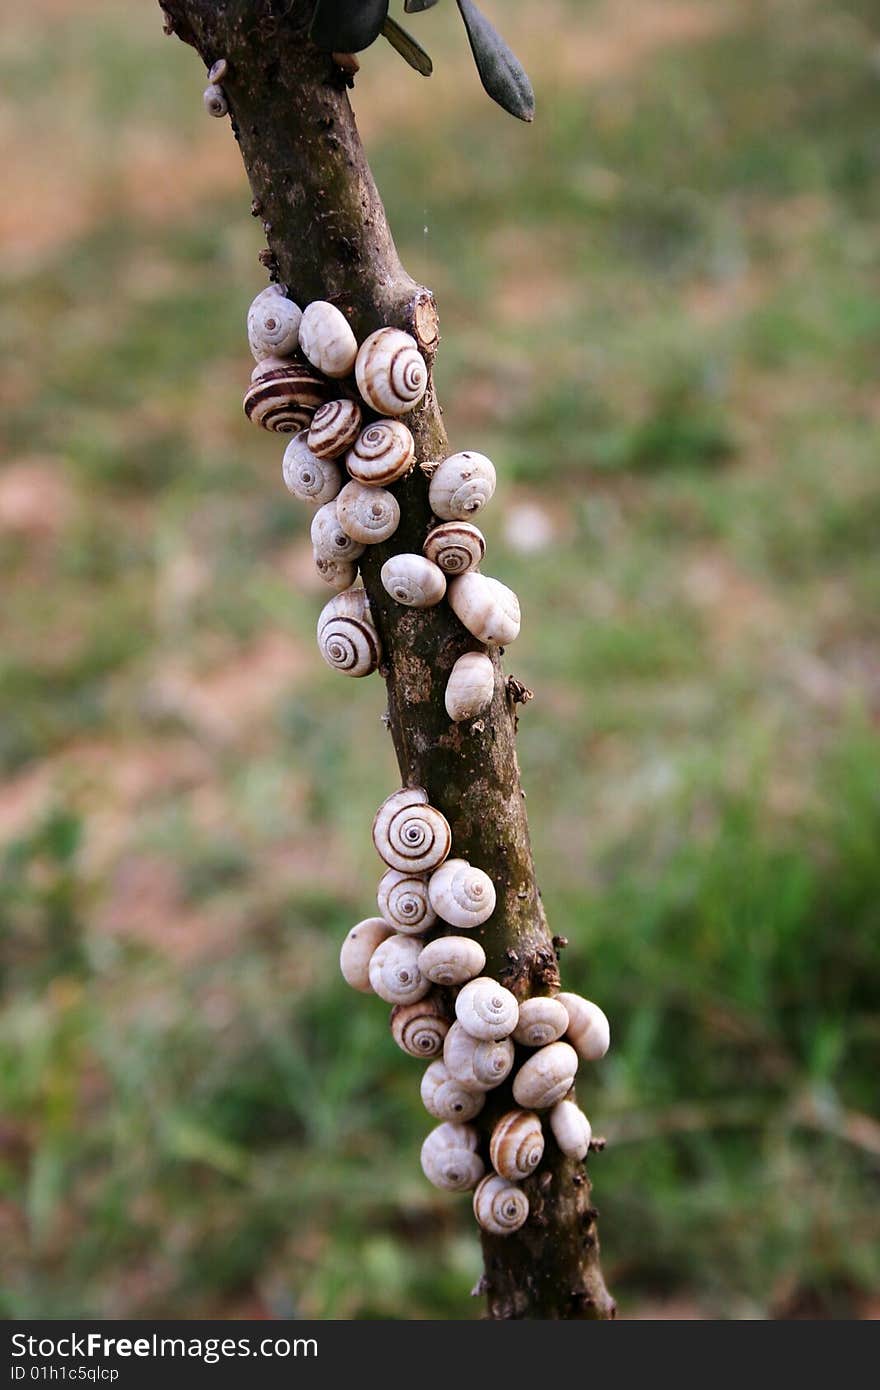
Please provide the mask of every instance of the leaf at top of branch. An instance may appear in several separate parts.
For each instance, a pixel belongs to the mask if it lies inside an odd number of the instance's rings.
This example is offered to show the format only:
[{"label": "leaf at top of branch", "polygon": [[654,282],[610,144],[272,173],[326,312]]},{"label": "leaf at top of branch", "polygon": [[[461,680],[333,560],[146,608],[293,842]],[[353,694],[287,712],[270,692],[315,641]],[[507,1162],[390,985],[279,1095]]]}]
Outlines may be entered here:
[{"label": "leaf at top of branch", "polygon": [[358,52],[370,46],[379,36],[387,16],[389,0],[317,0],[310,27],[310,37],[317,47],[332,52]]},{"label": "leaf at top of branch", "polygon": [[404,9],[406,13],[415,13],[425,11],[437,4],[439,0],[405,0]]},{"label": "leaf at top of branch", "polygon": [[465,25],[474,59],[483,85],[488,94],[509,113],[529,123],[534,117],[534,93],[527,75],[519,62],[495,28],[471,0],[456,0]]},{"label": "leaf at top of branch", "polygon": [[416,71],[425,76],[430,76],[433,70],[432,60],[427,53],[407,31],[389,16],[385,21],[382,30],[383,35],[395,49]]}]

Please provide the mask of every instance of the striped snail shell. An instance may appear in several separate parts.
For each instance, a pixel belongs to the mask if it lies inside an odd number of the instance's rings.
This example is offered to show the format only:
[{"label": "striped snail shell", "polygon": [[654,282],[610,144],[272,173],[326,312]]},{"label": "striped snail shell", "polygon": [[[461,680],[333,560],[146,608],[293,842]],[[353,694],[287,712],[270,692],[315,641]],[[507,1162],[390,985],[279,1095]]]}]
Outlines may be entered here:
[{"label": "striped snail shell", "polygon": [[337,307],[325,301],[314,301],[308,305],[303,314],[299,330],[299,339],[301,350],[314,367],[330,378],[343,378],[351,372],[357,355],[357,341],[347,320]]},{"label": "striped snail shell", "polygon": [[474,717],[490,703],[494,695],[495,673],[491,659],[483,652],[467,652],[456,661],[448,678],[444,696],[447,713],[453,721],[460,722]]},{"label": "striped snail shell", "polygon": [[317,628],[318,646],[324,661],[340,673],[356,677],[367,676],[379,666],[382,654],[381,643],[372,622],[366,592],[361,588],[352,587],[338,594],[326,604],[319,617]]},{"label": "striped snail shell", "polygon": [[203,100],[206,110],[211,116],[220,118],[226,115],[229,109],[227,99],[223,88],[215,82],[210,82],[203,92]]},{"label": "striped snail shell", "polygon": [[473,1208],[476,1219],[480,1226],[489,1233],[499,1236],[509,1235],[524,1225],[529,1215],[529,1202],[524,1190],[496,1174],[490,1174],[483,1178],[474,1192]]},{"label": "striped snail shell", "polygon": [[441,523],[430,531],[423,544],[423,551],[426,557],[435,563],[450,578],[467,572],[477,567],[484,557],[486,546],[484,535],[477,527],[466,521],[447,521]]},{"label": "striped snail shell", "polygon": [[362,414],[360,406],[354,401],[340,399],[327,402],[316,410],[309,429],[308,445],[312,453],[321,458],[336,459],[354,444],[361,430]]},{"label": "striped snail shell", "polygon": [[336,500],[336,513],[339,524],[345,533],[357,542],[364,544],[375,544],[388,539],[397,529],[400,519],[400,507],[395,497],[387,489],[366,486],[356,481],[350,481],[342,488]]},{"label": "striped snail shell", "polygon": [[283,358],[295,352],[298,345],[302,311],[294,302],[285,296],[279,286],[273,284],[261,291],[253,300],[247,313],[247,330],[249,345],[254,358],[259,362],[271,357]]},{"label": "striped snail shell", "polygon": [[446,520],[466,519],[482,509],[494,494],[496,486],[496,472],[494,466],[486,456],[473,451],[463,451],[450,456],[438,464],[431,478],[429,488],[429,502],[435,515]]},{"label": "striped snail shell", "polygon": [[610,1025],[607,1017],[598,1005],[576,994],[563,992],[556,996],[566,1009],[569,1019],[566,1036],[582,1059],[589,1061],[599,1060],[608,1050],[610,1043]]},{"label": "striped snail shell", "polygon": [[380,575],[383,586],[389,595],[404,606],[422,608],[434,606],[442,600],[446,591],[446,579],[439,567],[422,555],[407,553],[393,556],[383,564]]},{"label": "striped snail shell", "polygon": [[409,471],[413,464],[415,448],[413,437],[408,427],[398,420],[382,419],[371,423],[363,430],[346,456],[346,467],[351,477],[367,486],[386,486],[397,480]]},{"label": "striped snail shell", "polygon": [[394,793],[382,803],[375,816],[372,831],[374,844],[380,856],[390,867],[416,874],[426,872],[437,867],[448,855],[451,844],[451,830],[444,816],[435,808],[427,804],[427,793],[421,788],[406,788]]},{"label": "striped snail shell", "polygon": [[495,1041],[474,1039],[457,1020],[450,1028],[444,1044],[443,1059],[450,1075],[469,1090],[486,1091],[500,1085],[511,1071],[514,1059],[514,1047],[509,1038]]},{"label": "striped snail shell", "polygon": [[485,872],[469,864],[465,859],[448,859],[430,878],[428,888],[430,901],[436,913],[445,922],[460,929],[472,929],[482,924],[491,916],[496,904],[496,894],[493,882]]},{"label": "striped snail shell", "polygon": [[385,327],[371,334],[359,348],[355,365],[356,382],[361,395],[368,405],[379,414],[397,416],[405,414],[414,408],[425,394],[428,381],[428,369],[414,338],[399,329]]},{"label": "striped snail shell", "polygon": [[511,1180],[522,1180],[530,1176],[540,1162],[545,1148],[542,1126],[539,1117],[532,1112],[514,1109],[503,1115],[494,1126],[490,1141],[490,1159],[495,1170],[501,1177]]},{"label": "striped snail shell", "polygon": [[304,429],[293,436],[285,449],[282,462],[282,476],[286,487],[295,497],[313,507],[319,507],[332,500],[339,492],[342,486],[343,476],[339,465],[331,460],[318,458],[307,444],[308,432]]},{"label": "striped snail shell", "polygon": [[384,920],[392,924],[395,930],[404,934],[422,933],[428,930],[436,923],[436,915],[429,903],[426,877],[389,868],[379,883],[377,897],[379,911]]},{"label": "striped snail shell", "polygon": [[259,362],[252,375],[252,382],[245,395],[243,404],[245,413],[252,422],[267,429],[283,433],[296,433],[308,426],[317,408],[327,399],[328,385],[308,364],[269,357]]},{"label": "striped snail shell", "polygon": [[410,1055],[428,1060],[441,1054],[445,1037],[450,1025],[439,1002],[430,996],[408,1004],[397,1004],[392,1011],[390,1021],[392,1036],[399,1047]]},{"label": "striped snail shell", "polygon": [[488,646],[506,646],[519,635],[521,618],[519,602],[515,593],[499,581],[472,571],[450,581],[448,591],[449,603],[461,623],[473,636]]},{"label": "striped snail shell", "polygon": [[482,1040],[500,1040],[513,1032],[518,1016],[518,1004],[515,996],[498,982],[488,977],[479,977],[464,985],[456,998],[455,1009],[457,1019],[470,1036]]},{"label": "striped snail shell", "polygon": [[338,593],[350,588],[356,582],[358,571],[356,562],[331,558],[325,558],[316,554],[314,558],[316,570],[322,580]]},{"label": "striped snail shell", "polygon": [[464,1122],[474,1118],[483,1108],[485,1101],[485,1092],[469,1091],[451,1076],[443,1062],[436,1059],[424,1072],[421,1083],[420,1092],[425,1109],[436,1118],[449,1121]]},{"label": "striped snail shell", "polygon": [[574,1101],[562,1100],[551,1109],[549,1117],[550,1126],[559,1148],[567,1156],[582,1160],[587,1156],[592,1135],[590,1122]]},{"label": "striped snail shell", "polygon": [[428,943],[423,949],[419,958],[419,969],[434,983],[445,986],[463,984],[479,975],[486,962],[485,952],[480,944],[471,938],[456,936],[442,936]]},{"label": "striped snail shell", "polygon": [[565,1097],[572,1085],[578,1064],[577,1054],[567,1042],[556,1041],[533,1053],[521,1067],[513,1081],[513,1095],[516,1102],[526,1108],[542,1109],[549,1108]]},{"label": "striped snail shell", "polygon": [[372,917],[357,923],[348,933],[343,942],[340,953],[340,969],[344,979],[354,989],[363,993],[373,993],[369,978],[369,962],[376,948],[385,940],[393,934],[393,929],[381,918]]},{"label": "striped snail shell", "polygon": [[431,982],[422,976],[417,964],[422,944],[419,939],[395,933],[379,944],[369,962],[369,980],[373,991],[388,1003],[411,1003],[422,999],[431,990]]},{"label": "striped snail shell", "polygon": [[514,1041],[529,1047],[542,1047],[562,1037],[568,1027],[568,1015],[563,1004],[557,998],[543,997],[534,997],[520,1003],[518,1022],[513,1031]]},{"label": "striped snail shell", "polygon": [[332,500],[320,507],[314,515],[311,526],[311,538],[316,558],[339,559],[351,561],[362,555],[366,547],[362,542],[355,541],[342,527],[338,518],[336,501]]},{"label": "striped snail shell", "polygon": [[446,1190],[462,1191],[474,1188],[484,1171],[484,1165],[476,1151],[478,1140],[477,1131],[470,1125],[444,1122],[429,1133],[421,1148],[421,1164],[424,1174],[433,1185]]}]

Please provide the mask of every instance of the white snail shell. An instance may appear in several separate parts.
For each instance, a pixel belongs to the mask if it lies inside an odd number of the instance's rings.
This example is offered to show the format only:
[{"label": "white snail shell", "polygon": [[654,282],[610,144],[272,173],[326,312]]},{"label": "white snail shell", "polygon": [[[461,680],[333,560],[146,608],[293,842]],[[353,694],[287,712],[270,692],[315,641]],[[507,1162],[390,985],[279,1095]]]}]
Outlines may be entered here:
[{"label": "white snail shell", "polygon": [[430,905],[427,890],[427,881],[425,877],[389,868],[378,885],[377,902],[381,916],[399,932],[405,934],[421,933],[430,929],[436,921],[436,915]]},{"label": "white snail shell", "polygon": [[222,87],[216,83],[212,82],[204,89],[203,98],[205,108],[211,116],[219,118],[225,116],[228,112],[228,104],[225,93]]},{"label": "white snail shell", "polygon": [[444,697],[447,712],[453,721],[460,722],[474,717],[490,703],[494,695],[495,673],[491,659],[483,652],[467,652],[456,661],[448,678]]},{"label": "white snail shell", "polygon": [[398,420],[382,419],[369,424],[361,433],[346,455],[345,464],[351,477],[367,486],[387,486],[405,475],[413,465],[415,450],[413,437],[408,427]]},{"label": "white snail shell", "polygon": [[561,1151],[568,1156],[583,1160],[588,1153],[592,1132],[589,1120],[575,1103],[569,1100],[562,1100],[551,1109],[549,1119],[552,1132]]},{"label": "white snail shell", "polygon": [[542,997],[534,997],[520,1003],[518,1023],[513,1032],[514,1041],[529,1047],[542,1047],[562,1037],[569,1025],[568,1014],[563,1004],[559,1003],[558,998]]},{"label": "white snail shell", "polygon": [[320,614],[317,627],[317,639],[320,652],[326,663],[341,673],[355,677],[365,677],[378,667],[382,656],[381,644],[371,620],[369,605],[365,590],[358,588],[349,588],[329,601]]},{"label": "white snail shell", "polygon": [[321,458],[336,459],[354,444],[361,430],[362,414],[359,404],[345,399],[340,399],[327,402],[316,411],[309,429],[308,446],[315,455]]},{"label": "white snail shell", "polygon": [[525,1191],[496,1174],[490,1174],[483,1178],[474,1192],[473,1209],[477,1221],[482,1228],[494,1235],[503,1236],[511,1234],[525,1224],[529,1213],[529,1203]]},{"label": "white snail shell", "polygon": [[476,1039],[469,1035],[459,1022],[454,1022],[447,1034],[444,1045],[443,1060],[451,1076],[469,1090],[486,1091],[501,1084],[511,1072],[514,1059],[514,1047],[509,1038],[495,1041]]},{"label": "white snail shell", "polygon": [[356,541],[342,528],[337,515],[336,501],[330,501],[317,510],[311,523],[311,538],[316,557],[327,559],[340,559],[350,561],[357,559],[366,550],[364,543]]},{"label": "white snail shell", "polygon": [[490,1141],[490,1158],[495,1171],[505,1179],[518,1181],[529,1177],[539,1164],[544,1152],[544,1135],[539,1117],[533,1112],[515,1109],[506,1113],[498,1120],[493,1129]]},{"label": "white snail shell", "polygon": [[363,544],[374,544],[388,539],[397,528],[400,520],[400,507],[395,497],[383,488],[367,487],[356,481],[350,481],[341,489],[336,501],[336,514],[340,526],[352,539]]},{"label": "white snail shell", "polygon": [[321,579],[337,592],[341,592],[349,588],[355,583],[359,571],[356,562],[336,559],[329,559],[315,554],[314,558],[316,570]]},{"label": "white snail shell", "polygon": [[356,357],[355,372],[358,390],[368,405],[378,413],[393,416],[400,416],[412,410],[424,396],[428,381],[428,369],[415,340],[408,333],[389,327],[375,331],[365,340]]},{"label": "white snail shell", "polygon": [[422,944],[420,939],[395,933],[379,944],[370,960],[369,969],[369,980],[373,991],[388,1003],[411,1003],[422,999],[430,990],[432,983],[423,977],[418,967],[418,958]]},{"label": "white snail shell", "polygon": [[428,887],[430,901],[439,918],[453,926],[464,929],[472,929],[480,925],[490,917],[496,906],[496,894],[493,882],[485,872],[471,865],[465,859],[450,859],[431,876]]},{"label": "white snail shell", "polygon": [[480,641],[489,646],[505,646],[515,640],[519,633],[521,622],[520,604],[515,593],[499,581],[472,571],[450,581],[448,592],[450,606],[465,628]]},{"label": "white snail shell", "polygon": [[516,1025],[519,1011],[516,997],[498,982],[488,977],[479,977],[464,985],[456,998],[455,1009],[457,1019],[470,1036],[482,1040],[499,1040],[511,1034]]},{"label": "white snail shell", "polygon": [[439,566],[449,578],[468,572],[479,565],[485,553],[486,543],[482,533],[477,527],[466,521],[445,521],[431,530],[423,543],[423,549],[425,556]]},{"label": "white snail shell", "polygon": [[439,1125],[428,1134],[421,1148],[421,1164],[424,1174],[433,1185],[447,1190],[460,1191],[469,1190],[475,1186],[484,1172],[484,1165],[476,1151],[478,1140],[477,1131],[470,1125],[445,1122]]},{"label": "white snail shell", "polygon": [[443,573],[436,564],[421,555],[409,553],[392,556],[382,566],[380,577],[386,592],[398,602],[408,607],[423,608],[437,605],[446,593],[446,580]]},{"label": "white snail shell", "polygon": [[313,507],[323,506],[337,496],[342,486],[343,476],[339,465],[331,460],[318,458],[308,446],[308,432],[304,429],[294,435],[285,448],[282,463],[282,476],[286,487],[295,497]]},{"label": "white snail shell", "polygon": [[485,1102],[485,1092],[469,1091],[450,1075],[443,1061],[438,1060],[432,1062],[423,1074],[420,1092],[425,1109],[436,1118],[461,1123],[472,1119],[483,1109]]},{"label": "white snail shell", "polygon": [[430,997],[407,1004],[398,1004],[392,1010],[390,1024],[392,1035],[398,1046],[410,1055],[428,1060],[441,1054],[445,1037],[450,1025],[439,1002]]},{"label": "white snail shell", "polygon": [[222,83],[228,73],[229,67],[226,57],[221,57],[213,63],[208,73],[208,81],[211,83]]},{"label": "white snail shell", "polygon": [[526,1108],[541,1109],[549,1108],[565,1097],[571,1086],[578,1067],[577,1054],[567,1042],[556,1041],[540,1049],[530,1056],[517,1073],[513,1082],[513,1095],[516,1102]]},{"label": "white snail shell", "polygon": [[473,451],[463,451],[452,455],[438,464],[431,478],[429,488],[429,503],[436,517],[447,520],[466,520],[482,509],[494,494],[496,486],[496,472],[494,466],[486,456]]},{"label": "white snail shell", "polygon": [[341,973],[346,982],[357,991],[364,993],[373,993],[369,978],[369,962],[376,948],[385,940],[393,934],[393,930],[383,919],[372,917],[359,922],[349,931],[342,944],[339,961]]},{"label": "white snail shell", "polygon": [[598,1005],[574,993],[563,992],[556,996],[566,1009],[569,1021],[566,1036],[582,1059],[588,1061],[599,1060],[607,1053],[610,1043],[610,1025],[607,1017]]},{"label": "white snail shell", "polygon": [[247,332],[250,349],[257,363],[269,357],[283,358],[295,352],[299,339],[299,331],[302,313],[298,305],[284,295],[279,286],[273,284],[261,291],[253,300],[247,313]]},{"label": "white snail shell", "polygon": [[252,375],[252,382],[245,395],[243,405],[245,413],[252,422],[267,429],[283,433],[296,433],[308,426],[317,408],[327,400],[328,385],[309,364],[283,360],[277,357],[268,357],[258,363]]},{"label": "white snail shell", "polygon": [[393,794],[382,803],[375,816],[372,831],[374,844],[380,856],[390,867],[416,874],[426,872],[437,867],[448,855],[451,844],[451,830],[444,816],[435,808],[427,804],[427,793],[421,788],[407,788]]},{"label": "white snail shell", "polygon": [[456,936],[444,936],[435,939],[424,947],[419,958],[419,969],[434,983],[445,986],[463,984],[479,975],[486,962],[485,952],[480,944],[472,938]]},{"label": "white snail shell", "polygon": [[343,378],[351,372],[357,355],[357,341],[348,321],[337,307],[325,301],[314,301],[308,305],[303,314],[299,330],[299,341],[302,352],[311,363],[326,376],[333,378]]}]

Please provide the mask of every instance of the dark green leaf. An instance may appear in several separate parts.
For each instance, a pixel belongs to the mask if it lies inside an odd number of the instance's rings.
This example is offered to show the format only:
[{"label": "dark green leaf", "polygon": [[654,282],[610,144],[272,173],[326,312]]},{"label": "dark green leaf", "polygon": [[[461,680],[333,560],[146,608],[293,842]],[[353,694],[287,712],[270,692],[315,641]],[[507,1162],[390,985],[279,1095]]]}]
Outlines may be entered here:
[{"label": "dark green leaf", "polygon": [[414,13],[426,11],[435,5],[439,0],[405,0],[404,9],[406,13]]},{"label": "dark green leaf", "polygon": [[310,28],[310,37],[317,47],[332,52],[358,52],[370,46],[380,34],[387,15],[389,0],[317,0]]},{"label": "dark green leaf", "polygon": [[507,111],[518,118],[530,123],[534,116],[534,94],[528,77],[518,60],[494,27],[471,0],[456,0],[466,27],[471,48],[482,83],[487,93]]},{"label": "dark green leaf", "polygon": [[430,76],[433,70],[433,66],[431,58],[411,36],[395,21],[388,16],[383,26],[382,33],[389,42],[414,69],[424,76]]}]

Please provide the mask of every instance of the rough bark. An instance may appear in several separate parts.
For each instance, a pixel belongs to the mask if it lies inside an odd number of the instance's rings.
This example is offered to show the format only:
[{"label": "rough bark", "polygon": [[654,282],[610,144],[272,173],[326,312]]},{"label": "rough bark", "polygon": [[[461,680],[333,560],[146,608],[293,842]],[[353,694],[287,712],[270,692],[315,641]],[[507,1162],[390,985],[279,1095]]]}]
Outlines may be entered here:
[{"label": "rough bark", "polygon": [[[166,30],[196,47],[207,68],[224,57],[229,69],[222,82],[253,195],[252,213],[261,219],[269,245],[261,260],[299,303],[329,298],[346,313],[359,340],[378,327],[390,323],[414,333],[430,363],[439,339],[433,296],[405,274],[360,142],[346,91],[346,74],[330,56],[311,47],[306,33],[311,5],[300,0],[163,0]],[[404,518],[391,541],[367,550],[361,570],[384,649],[389,726],[404,784],[422,785],[451,823],[455,853],[488,870],[497,886],[498,909],[479,935],[487,955],[487,970],[521,997],[559,988],[558,962],[536,883],[515,747],[517,686],[504,678],[497,655],[494,703],[478,720],[452,725],[444,709],[445,680],[457,656],[478,646],[445,604],[419,612],[397,605],[378,583],[380,566],[391,553],[419,551],[430,522],[426,478],[419,468],[395,488]],[[563,1158],[550,1137],[540,1172],[526,1183],[532,1212],[525,1228],[503,1239],[483,1234],[485,1273],[479,1284],[492,1318],[608,1318],[615,1313],[599,1267],[596,1222],[585,1165]],[[449,450],[434,387],[408,419],[420,461],[436,460]],[[508,1085],[493,1093],[480,1122],[487,1134],[493,1117],[512,1104]]]}]

